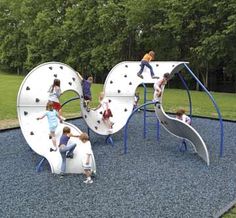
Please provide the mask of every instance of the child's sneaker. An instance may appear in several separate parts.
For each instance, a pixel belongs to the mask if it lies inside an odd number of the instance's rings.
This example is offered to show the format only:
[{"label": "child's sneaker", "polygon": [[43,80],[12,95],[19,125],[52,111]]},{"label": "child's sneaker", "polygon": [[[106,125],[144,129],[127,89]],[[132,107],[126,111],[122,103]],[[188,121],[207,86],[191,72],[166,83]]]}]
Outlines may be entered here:
[{"label": "child's sneaker", "polygon": [[70,154],[66,154],[66,158],[74,159],[73,158],[74,154],[72,153]]},{"label": "child's sneaker", "polygon": [[61,179],[64,178],[65,174],[65,173],[62,172],[59,174]]},{"label": "child's sneaker", "polygon": [[142,80],[143,78],[143,76],[139,73],[137,73],[137,77],[138,75]]},{"label": "child's sneaker", "polygon": [[92,184],[93,182],[93,180],[91,179],[87,179],[84,181],[82,181],[86,184]]},{"label": "child's sneaker", "polygon": [[153,79],[159,79],[159,77],[153,75],[152,78]]},{"label": "child's sneaker", "polygon": [[67,119],[65,117],[61,116],[60,116],[62,121],[65,121]]},{"label": "child's sneaker", "polygon": [[56,152],[58,150],[55,148],[56,149],[50,148],[50,152]]},{"label": "child's sneaker", "polygon": [[84,99],[83,103],[83,107],[86,108],[87,107],[87,103]]}]

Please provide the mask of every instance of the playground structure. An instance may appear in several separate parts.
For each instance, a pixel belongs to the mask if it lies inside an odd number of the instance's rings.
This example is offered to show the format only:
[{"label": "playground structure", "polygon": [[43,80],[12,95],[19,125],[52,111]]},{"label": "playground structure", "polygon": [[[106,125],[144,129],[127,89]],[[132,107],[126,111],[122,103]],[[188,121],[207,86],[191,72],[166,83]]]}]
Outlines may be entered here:
[{"label": "playground structure", "polygon": [[[102,135],[109,135],[107,126],[103,123],[102,119],[103,109],[99,108],[88,112],[83,106],[83,96],[81,84],[81,80],[76,71],[67,65],[56,62],[49,62],[40,65],[32,70],[25,78],[19,90],[17,101],[17,109],[20,126],[23,134],[27,142],[34,151],[47,159],[51,167],[53,173],[60,173],[61,156],[59,152],[49,152],[51,142],[48,138],[47,129],[47,120],[38,121],[35,119],[41,112],[45,111],[45,107],[48,100],[48,90],[54,79],[56,78],[61,80],[61,87],[62,93],[70,90],[75,92],[81,100],[80,102],[82,115],[89,128],[96,133]],[[155,80],[151,78],[149,71],[146,67],[143,73],[144,79],[137,77],[137,72],[139,68],[139,62],[128,61],[117,64],[109,73],[104,84],[104,91],[105,95],[103,101],[109,102],[109,106],[113,114],[113,134],[125,127],[125,132],[124,136],[125,144],[125,154],[127,151],[127,131],[128,123],[132,116],[138,109],[133,110],[134,96],[136,88],[142,83],[148,83],[152,84]],[[210,162],[207,147],[198,132],[192,127],[174,118],[168,116],[164,111],[162,107],[162,97],[160,102],[149,102],[145,104],[153,104],[155,108],[155,112],[161,124],[172,134],[178,137],[188,140],[194,147],[199,156],[209,165]],[[189,69],[185,62],[152,62],[151,64],[157,77],[160,77],[167,72],[172,76],[185,67]],[[76,146],[74,159],[67,160],[68,173],[82,173],[82,167],[81,154],[83,150],[82,146]],[[66,122],[59,124],[56,134],[57,141],[61,134],[63,126],[69,125],[75,134],[80,134],[81,131],[73,125]],[[221,156],[223,152],[223,126],[219,110],[211,95],[210,97],[216,107],[221,123]],[[96,171],[95,161],[93,156],[93,171]],[[81,144],[78,139],[75,143]]]}]

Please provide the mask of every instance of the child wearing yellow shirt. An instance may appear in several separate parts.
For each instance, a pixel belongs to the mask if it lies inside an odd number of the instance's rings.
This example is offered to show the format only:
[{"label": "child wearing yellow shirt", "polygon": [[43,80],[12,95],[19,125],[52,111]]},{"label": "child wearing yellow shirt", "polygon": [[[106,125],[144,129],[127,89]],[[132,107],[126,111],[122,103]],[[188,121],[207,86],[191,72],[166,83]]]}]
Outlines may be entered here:
[{"label": "child wearing yellow shirt", "polygon": [[154,59],[155,55],[155,52],[153,51],[149,51],[149,53],[146,53],[141,61],[140,67],[141,67],[140,71],[137,73],[137,77],[138,76],[143,79],[143,77],[142,73],[144,69],[145,66],[149,68],[150,70],[151,76],[153,79],[157,79],[159,78],[155,76],[153,70],[153,69],[149,62]]}]

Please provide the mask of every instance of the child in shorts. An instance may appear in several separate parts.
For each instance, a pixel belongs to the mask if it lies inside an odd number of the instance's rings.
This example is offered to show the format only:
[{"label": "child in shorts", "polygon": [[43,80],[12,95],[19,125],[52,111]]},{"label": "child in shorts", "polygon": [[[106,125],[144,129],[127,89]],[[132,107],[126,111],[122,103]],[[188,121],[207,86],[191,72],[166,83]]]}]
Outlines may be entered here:
[{"label": "child in shorts", "polygon": [[105,124],[108,128],[108,133],[112,133],[113,129],[113,127],[114,123],[109,119],[112,117],[113,117],[113,115],[109,107],[109,103],[106,101],[104,101],[104,98],[105,94],[102,90],[102,92],[100,92],[99,99],[99,106],[96,108],[102,108],[104,110],[102,115],[102,119]]},{"label": "child in shorts", "polygon": [[113,117],[113,115],[109,107],[109,103],[108,102],[104,102],[104,104],[105,110],[104,110],[102,119],[104,123],[105,123],[108,128],[108,133],[112,133],[113,131],[113,127],[114,123],[109,119],[112,117]]},{"label": "child in shorts", "polygon": [[91,144],[89,142],[89,137],[87,133],[83,133],[79,136],[80,140],[84,143],[85,148],[86,148],[84,152],[84,156],[82,162],[83,160],[83,165],[84,173],[86,177],[86,180],[84,180],[84,183],[88,184],[92,184],[93,182],[93,180],[91,178],[92,172],[91,167],[92,169],[92,159],[91,157],[92,153]]},{"label": "child in shorts", "polygon": [[61,94],[60,81],[59,79],[54,79],[53,83],[49,89],[49,96],[48,100],[53,103],[53,108],[57,111],[58,111],[59,114],[62,119],[65,119],[62,116],[62,112],[61,105],[59,99],[59,98]]},{"label": "child in shorts", "polygon": [[56,151],[57,149],[55,133],[56,129],[58,125],[58,118],[62,123],[62,118],[61,118],[56,110],[54,110],[53,106],[53,102],[48,102],[46,107],[47,111],[43,116],[37,118],[37,120],[44,119],[42,118],[46,117],[48,118],[49,132],[50,130],[49,137],[51,140],[52,138],[52,142],[54,146],[54,149],[50,148],[50,151]]}]

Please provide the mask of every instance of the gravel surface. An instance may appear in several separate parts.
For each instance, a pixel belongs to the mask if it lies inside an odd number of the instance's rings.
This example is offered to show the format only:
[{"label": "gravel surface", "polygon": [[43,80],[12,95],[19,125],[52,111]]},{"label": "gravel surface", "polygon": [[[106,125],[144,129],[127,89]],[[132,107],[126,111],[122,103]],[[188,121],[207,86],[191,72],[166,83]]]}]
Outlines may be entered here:
[{"label": "gravel surface", "polygon": [[[150,217],[186,217],[201,218],[213,217],[236,198],[235,186],[236,182],[236,138],[235,134],[236,122],[224,122],[225,145],[224,157],[219,159],[220,143],[219,121],[197,118],[193,118],[193,127],[197,129],[210,150],[210,163],[209,167],[193,152],[190,145],[188,151],[183,153],[177,149],[182,140],[176,138],[161,128],[159,142],[156,138],[156,129],[152,126],[148,127],[149,132],[145,141],[142,136],[143,132],[142,113],[140,112],[131,119],[128,132],[128,154],[123,155],[123,130],[113,135],[114,146],[105,143],[105,137],[94,134],[90,134],[97,167],[97,173],[92,184],[83,184],[84,175],[68,175],[63,178],[52,174],[46,162],[42,172],[36,173],[35,168],[41,157],[33,152],[27,144],[19,128],[17,129],[0,132],[1,163],[0,168],[1,172],[0,181],[1,192],[0,197],[0,217],[103,217],[133,217],[137,218]],[[85,123],[82,119],[70,121],[77,125],[82,131],[87,131]]]}]

